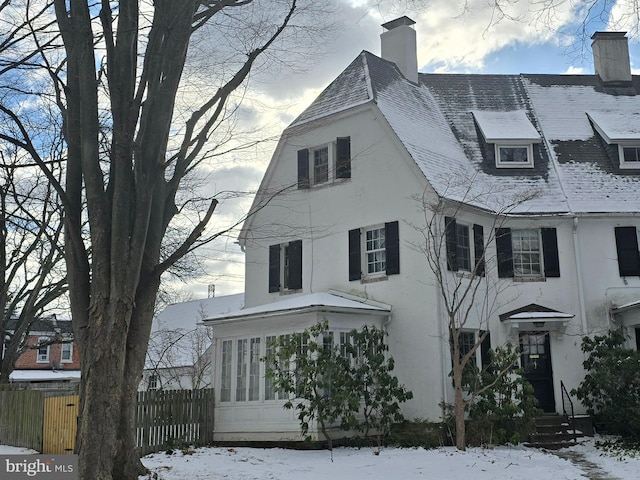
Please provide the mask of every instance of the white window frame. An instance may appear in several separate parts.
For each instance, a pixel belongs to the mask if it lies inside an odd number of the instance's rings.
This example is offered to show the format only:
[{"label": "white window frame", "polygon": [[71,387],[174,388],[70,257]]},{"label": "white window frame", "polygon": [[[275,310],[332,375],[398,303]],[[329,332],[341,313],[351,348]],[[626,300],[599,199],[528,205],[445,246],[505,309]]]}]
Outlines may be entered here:
[{"label": "white window frame", "polygon": [[[618,144],[618,151],[620,166],[621,169],[640,169],[640,142],[633,143],[624,143]],[[634,148],[639,159],[638,161],[625,161],[624,149]]]},{"label": "white window frame", "polygon": [[[61,363],[72,363],[73,361],[73,343],[71,342],[64,342],[62,343],[61,344],[60,355],[60,359]],[[65,357],[65,353],[68,353],[68,357],[66,360]]]},{"label": "white window frame", "polygon": [[[471,272],[474,265],[473,260],[473,246],[472,229],[470,225],[464,223],[456,222],[456,249],[457,267],[458,271]],[[466,245],[461,243],[461,231],[466,229]],[[468,261],[468,264],[463,264]]]},{"label": "white window frame", "polygon": [[[529,229],[511,229],[512,253],[512,257],[514,278],[540,278],[544,277],[544,269],[542,241],[540,229],[531,228]],[[516,232],[533,232],[535,235],[537,243],[538,267],[538,272],[526,273],[522,273],[519,269],[518,264],[521,271],[522,269],[523,262],[516,263],[516,254],[525,255],[534,255],[537,251],[532,249],[526,250],[522,249],[516,250]],[[530,261],[527,265],[531,266],[535,265],[535,263]]]},{"label": "white window frame", "polygon": [[221,371],[220,376],[221,380],[220,389],[220,403],[231,403],[233,396],[233,368],[234,364],[233,359],[233,339],[226,339],[221,341]]},{"label": "white window frame", "polygon": [[148,384],[147,389],[150,390],[157,390],[159,382],[158,381],[158,376],[155,374],[150,374],[148,378]]},{"label": "white window frame", "polygon": [[[362,253],[361,257],[362,265],[361,271],[364,279],[376,277],[386,277],[386,232],[384,223],[382,224],[363,228],[361,237],[362,239]],[[372,232],[378,232],[382,234],[382,245],[379,244],[373,248],[369,249],[369,245],[368,234]],[[376,266],[374,271],[370,271],[369,268],[370,264]],[[375,242],[380,240],[380,236],[376,239],[372,238],[371,242]],[[370,255],[373,255],[372,261],[370,261]],[[375,258],[376,254],[379,255],[377,259]]]},{"label": "white window frame", "polygon": [[[333,170],[332,165],[334,164],[333,159],[333,148],[331,148],[331,144],[327,144],[319,146],[310,149],[310,176],[312,185],[324,185],[333,181],[334,177],[332,174]],[[316,163],[316,155],[321,151],[326,151],[326,179],[322,180],[318,180],[318,171],[317,173],[318,166]]]},{"label": "white window frame", "polygon": [[[39,346],[36,350],[36,363],[49,363],[50,357],[50,345],[45,345],[43,346]],[[50,337],[38,337],[38,344],[44,343],[50,341]],[[41,353],[42,349],[46,349],[46,353]]]},{"label": "white window frame", "polygon": [[[495,144],[495,151],[496,167],[501,168],[531,168],[534,166],[533,157],[533,144],[524,142],[501,142]],[[527,155],[527,161],[525,162],[502,161],[501,153],[501,149],[506,149],[508,148],[512,149],[515,148],[519,148],[526,149]]]}]

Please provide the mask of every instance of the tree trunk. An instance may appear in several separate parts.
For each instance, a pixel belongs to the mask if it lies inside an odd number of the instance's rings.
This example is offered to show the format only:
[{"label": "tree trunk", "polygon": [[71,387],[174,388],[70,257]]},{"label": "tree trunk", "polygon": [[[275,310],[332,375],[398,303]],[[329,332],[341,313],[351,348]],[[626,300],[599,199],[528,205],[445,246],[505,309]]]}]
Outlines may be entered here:
[{"label": "tree trunk", "polygon": [[455,386],[455,413],[456,435],[456,448],[462,451],[466,451],[465,410],[465,406],[463,396],[463,392],[460,384],[461,382],[461,374],[460,372],[458,381]]}]

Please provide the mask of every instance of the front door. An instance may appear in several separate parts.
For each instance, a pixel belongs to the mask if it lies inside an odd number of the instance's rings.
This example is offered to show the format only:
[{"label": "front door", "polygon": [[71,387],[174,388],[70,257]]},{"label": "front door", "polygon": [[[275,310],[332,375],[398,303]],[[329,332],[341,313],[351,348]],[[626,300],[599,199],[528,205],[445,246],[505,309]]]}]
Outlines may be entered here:
[{"label": "front door", "polygon": [[551,361],[550,342],[548,332],[529,332],[520,334],[521,358],[521,362],[525,377],[531,384],[534,390],[534,394],[538,401],[538,406],[545,412],[556,412],[555,406],[553,380]]}]

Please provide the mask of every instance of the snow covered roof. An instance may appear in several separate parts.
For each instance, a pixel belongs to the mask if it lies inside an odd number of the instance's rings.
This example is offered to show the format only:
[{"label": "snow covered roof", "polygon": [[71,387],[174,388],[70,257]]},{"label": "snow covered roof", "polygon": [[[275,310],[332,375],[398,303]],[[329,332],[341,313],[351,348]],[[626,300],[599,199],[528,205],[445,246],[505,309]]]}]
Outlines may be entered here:
[{"label": "snow covered roof", "polygon": [[242,308],[244,304],[244,293],[196,300],[169,305],[154,319],[145,364],[145,369],[154,369],[175,368],[194,365],[200,356],[205,353],[211,343],[211,338],[208,331],[203,326],[197,327],[207,318],[236,311]]},{"label": "snow covered roof", "polygon": [[201,299],[173,304],[166,307],[153,322],[152,329],[152,333],[162,330],[181,331],[187,331],[192,330],[205,319],[241,309],[244,304],[244,293]]},{"label": "snow covered roof", "polygon": [[79,381],[81,377],[81,373],[80,370],[13,370],[10,376],[10,382],[31,382],[54,381]]},{"label": "snow covered roof", "polygon": [[[292,124],[290,128],[365,104],[377,107],[435,191],[443,197],[493,211],[512,215],[615,213],[638,213],[640,209],[640,170],[621,169],[616,149],[607,148],[592,122],[596,123],[611,141],[640,139],[640,76],[635,76],[627,86],[609,86],[602,84],[596,75],[524,75],[420,74],[418,86],[406,80],[393,63],[363,51],[317,98]],[[497,168],[491,142],[517,138],[534,142],[534,168]]]},{"label": "snow covered roof", "polygon": [[524,110],[508,111],[488,111],[476,110],[471,112],[484,136],[486,141],[491,142],[509,140],[516,140],[536,142],[542,141],[540,135],[528,119]]},{"label": "snow covered roof", "polygon": [[364,299],[357,300],[355,296],[347,298],[342,296],[330,293],[314,293],[310,294],[295,296],[267,304],[218,315],[207,318],[206,322],[216,322],[228,320],[234,320],[276,315],[286,313],[306,311],[310,309],[318,309],[322,311],[346,311],[353,312],[358,311],[383,313],[390,312],[391,307],[377,303],[369,302]]}]

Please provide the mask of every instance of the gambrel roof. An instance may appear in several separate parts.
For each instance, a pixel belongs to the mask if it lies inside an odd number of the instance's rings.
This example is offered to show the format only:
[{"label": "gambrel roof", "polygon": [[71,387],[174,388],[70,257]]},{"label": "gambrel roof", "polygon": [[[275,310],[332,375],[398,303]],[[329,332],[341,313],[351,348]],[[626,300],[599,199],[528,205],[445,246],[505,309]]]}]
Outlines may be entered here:
[{"label": "gambrel roof", "polygon": [[[405,79],[394,63],[363,51],[318,97],[290,126],[289,130],[325,117],[366,104],[372,104],[379,110],[431,186],[442,197],[498,212],[528,215],[610,213],[630,214],[640,212],[640,169],[621,169],[616,145],[611,145],[611,141],[636,141],[634,146],[640,146],[640,78],[635,75],[628,85],[604,86],[596,75],[525,75],[420,74],[417,85]],[[494,136],[511,142],[518,136],[514,129],[522,128],[522,139],[535,144],[533,168],[497,168],[493,151],[494,138],[485,138],[480,123]],[[606,131],[623,137],[607,138]],[[501,117],[506,121],[500,134]]]}]

